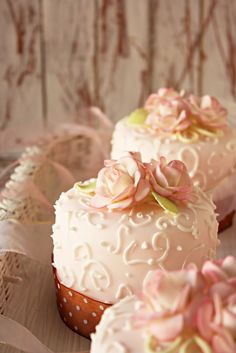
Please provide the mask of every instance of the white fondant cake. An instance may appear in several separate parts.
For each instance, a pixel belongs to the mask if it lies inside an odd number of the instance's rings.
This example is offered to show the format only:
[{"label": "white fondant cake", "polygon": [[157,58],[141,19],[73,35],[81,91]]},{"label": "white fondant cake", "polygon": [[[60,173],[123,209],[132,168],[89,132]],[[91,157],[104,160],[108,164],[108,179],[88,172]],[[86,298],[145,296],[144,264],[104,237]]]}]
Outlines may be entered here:
[{"label": "white fondant cake", "polygon": [[[98,196],[86,193],[81,186],[76,185],[66,193],[62,193],[56,204],[56,221],[53,227],[54,257],[54,263],[59,281],[63,284],[87,296],[105,303],[114,303],[125,296],[133,294],[141,288],[143,280],[148,272],[157,268],[171,270],[184,268],[189,262],[195,262],[199,268],[206,259],[215,257],[217,242],[217,230],[218,226],[214,212],[214,205],[210,200],[197,186],[191,190],[191,198],[188,202],[176,201],[178,206],[178,212],[174,214],[163,208],[149,195],[142,193],[145,188],[145,182],[149,181],[150,175],[145,171],[148,166],[144,166],[137,158],[130,163],[131,156],[116,162],[112,161],[107,161],[108,166],[103,169],[98,176],[97,188],[104,186],[104,180],[100,180],[107,172],[111,178],[106,186],[115,193],[120,193],[121,189],[125,190],[122,208],[115,208],[118,204],[117,197],[106,207],[97,208],[92,205],[92,200]],[[133,179],[128,179],[130,175],[134,175],[136,192],[131,203],[125,183],[133,183]],[[112,179],[116,174],[119,167],[123,174],[118,181]],[[167,169],[173,171],[175,176],[174,180],[180,180],[175,169]],[[171,179],[164,168],[162,176]],[[166,185],[165,193],[167,189],[172,191],[179,189],[172,186],[168,189]],[[87,185],[93,185],[95,180],[87,181]],[[183,167],[182,163],[177,162],[177,167]],[[104,197],[98,202],[108,201]],[[127,170],[123,167],[128,160]],[[188,192],[185,186],[180,190]],[[137,179],[140,171],[141,179]],[[110,176],[111,168],[114,173]],[[137,163],[139,171],[135,169]]]},{"label": "white fondant cake", "polygon": [[96,333],[92,335],[91,353],[203,353],[234,353],[236,349],[236,322],[235,317],[236,297],[236,259],[230,256],[222,260],[215,262],[207,261],[199,271],[192,265],[187,270],[171,272],[155,271],[146,279],[142,293],[123,299],[105,311],[99,324],[96,328]]},{"label": "white fondant cake", "polygon": [[[168,161],[175,159],[183,161],[186,165],[190,176],[195,184],[213,195],[213,199],[217,206],[217,211],[220,215],[219,220],[236,208],[236,197],[231,194],[236,185],[236,130],[227,125],[227,112],[215,98],[207,96],[200,97],[187,96],[178,93],[171,89],[160,89],[157,93],[150,96],[142,109],[136,111],[116,124],[113,136],[111,158],[118,159],[126,150],[140,152],[144,162],[148,162],[152,159],[158,159],[164,155]],[[222,196],[225,200],[222,208]],[[198,105],[196,109],[196,100]]]},{"label": "white fondant cake", "polygon": [[236,173],[236,131],[228,127],[222,137],[206,137],[191,143],[184,143],[180,141],[174,136],[159,136],[147,129],[135,127],[131,127],[127,122],[127,117],[117,123],[113,136],[113,145],[111,157],[115,159],[119,158],[127,150],[141,153],[143,162],[150,162],[151,159],[159,159],[161,155],[166,157],[168,161],[176,159],[184,162],[188,169],[189,175],[193,180],[194,184],[199,186],[205,190],[211,189],[226,178]]}]

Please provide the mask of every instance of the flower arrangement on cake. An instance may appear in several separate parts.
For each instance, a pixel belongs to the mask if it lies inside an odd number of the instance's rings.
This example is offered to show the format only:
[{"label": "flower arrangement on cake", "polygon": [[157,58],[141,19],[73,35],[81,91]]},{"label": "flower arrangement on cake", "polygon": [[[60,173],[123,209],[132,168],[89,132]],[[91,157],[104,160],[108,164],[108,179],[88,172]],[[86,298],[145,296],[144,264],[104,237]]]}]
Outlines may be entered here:
[{"label": "flower arrangement on cake", "polygon": [[57,293],[58,308],[64,321],[75,331],[87,336],[93,331],[106,307],[140,290],[144,279],[149,271],[159,268],[163,270],[174,270],[185,268],[192,260],[199,268],[207,258],[214,258],[218,242],[217,237],[218,226],[213,203],[198,187],[194,187],[184,164],[179,161],[167,161],[163,156],[157,161],[153,160],[149,163],[142,163],[140,154],[128,152],[117,160],[107,160],[104,167],[99,172],[97,178],[77,183],[67,193],[62,193],[56,204],[56,221],[53,227],[53,262]]},{"label": "flower arrangement on cake", "polygon": [[228,123],[228,114],[226,109],[217,98],[207,95],[201,97],[185,93],[184,91],[178,92],[173,89],[162,88],[156,93],[150,95],[142,108],[138,109],[117,123],[114,131],[112,145],[112,158],[119,158],[127,150],[140,152],[143,161],[148,163],[152,159],[159,159],[162,155],[169,161],[174,159],[183,161],[186,165],[190,176],[194,183],[213,196],[214,201],[217,207],[216,211],[219,215],[220,229],[223,229],[232,223],[233,214],[236,207],[236,197],[232,191],[236,186],[236,130],[230,127]]},{"label": "flower arrangement on cake", "polygon": [[170,272],[158,270],[147,277],[141,294],[127,298],[106,311],[93,337],[91,353],[96,353],[100,352],[107,353],[111,351],[115,353],[124,352],[134,353],[138,352],[143,353],[230,353],[236,352],[236,259],[230,256],[222,260],[216,261],[206,261],[200,270],[195,265],[191,264],[183,270]]}]

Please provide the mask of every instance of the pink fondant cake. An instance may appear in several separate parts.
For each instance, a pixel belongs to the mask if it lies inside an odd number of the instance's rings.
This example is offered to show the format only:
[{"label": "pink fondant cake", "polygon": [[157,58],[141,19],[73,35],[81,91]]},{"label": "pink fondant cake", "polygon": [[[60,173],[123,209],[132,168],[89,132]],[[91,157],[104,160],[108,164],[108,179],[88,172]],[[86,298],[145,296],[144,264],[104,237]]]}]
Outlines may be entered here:
[{"label": "pink fondant cake", "polygon": [[215,262],[206,261],[201,270],[197,270],[196,265],[190,265],[182,271],[169,272],[158,270],[147,277],[141,294],[126,298],[110,308],[106,310],[99,325],[96,329],[96,333],[92,337],[91,353],[197,353],[236,353],[236,259],[228,257],[223,260]]},{"label": "pink fondant cake", "polygon": [[[140,153],[127,153],[118,160],[105,161],[105,166],[99,173],[97,179],[92,179],[82,183],[77,183],[71,190],[62,194],[56,204],[56,221],[53,227],[54,257],[53,265],[58,283],[65,287],[70,295],[64,300],[58,299],[58,305],[67,324],[74,314],[66,309],[70,298],[74,300],[76,292],[85,297],[87,302],[97,301],[98,312],[91,313],[91,321],[95,315],[101,315],[99,308],[102,303],[113,304],[124,297],[129,296],[141,289],[142,283],[148,272],[158,268],[164,270],[174,270],[185,268],[190,262],[194,262],[199,268],[205,260],[215,257],[217,242],[217,230],[218,226],[213,203],[198,187],[194,187],[184,164],[178,160],[167,163],[164,157],[150,163],[141,163]],[[88,323],[88,317],[84,321],[82,309],[78,313],[78,321]],[[88,304],[84,310],[89,312],[90,308]],[[73,320],[73,325],[79,327]]]},{"label": "pink fondant cake", "polygon": [[183,161],[186,165],[194,184],[199,186],[204,190],[213,195],[213,200],[217,206],[218,220],[222,221],[236,209],[236,197],[233,191],[236,187],[236,130],[228,125],[227,116],[227,111],[216,98],[207,95],[200,97],[188,95],[183,92],[179,93],[171,89],[164,88],[153,94],[147,100],[143,108],[137,110],[127,117],[118,122],[115,128],[113,136],[112,158],[119,158],[127,150],[140,152],[144,162],[148,162],[152,159],[158,159],[164,155],[168,161],[175,159]]}]

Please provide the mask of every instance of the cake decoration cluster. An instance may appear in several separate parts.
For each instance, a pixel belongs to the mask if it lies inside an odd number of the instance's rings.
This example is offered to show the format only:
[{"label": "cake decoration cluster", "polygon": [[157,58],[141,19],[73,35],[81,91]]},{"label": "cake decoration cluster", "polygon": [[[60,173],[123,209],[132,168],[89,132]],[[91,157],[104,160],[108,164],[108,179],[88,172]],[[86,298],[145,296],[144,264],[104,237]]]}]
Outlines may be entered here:
[{"label": "cake decoration cluster", "polygon": [[75,185],[79,190],[91,196],[90,205],[96,208],[103,208],[121,210],[131,207],[141,202],[155,202],[164,209],[174,214],[178,213],[178,204],[187,203],[190,199],[193,187],[192,182],[188,174],[185,164],[180,161],[174,160],[168,163],[164,157],[161,157],[159,161],[152,160],[150,163],[142,163],[140,153],[134,152],[128,152],[118,160],[106,160],[104,163],[105,167],[100,170],[96,179],[91,179],[83,183],[79,182]]},{"label": "cake decoration cluster", "polygon": [[160,88],[157,93],[151,94],[145,102],[144,107],[133,112],[128,118],[128,124],[149,129],[159,134],[167,134],[175,135],[177,139],[181,140],[182,142],[189,143],[196,141],[202,136],[209,137],[219,137],[223,135],[223,129],[228,126],[227,117],[227,111],[216,98],[208,95],[205,95],[201,97],[185,94],[183,90],[179,93],[173,89]]},{"label": "cake decoration cluster", "polygon": [[185,269],[180,271],[170,272],[159,270],[155,271],[149,278],[144,285],[143,292],[141,298],[143,304],[141,310],[134,315],[134,326],[137,328],[144,328],[147,334],[146,349],[146,353],[169,353],[173,352],[190,353],[194,352],[209,353],[232,353],[236,352],[236,259],[231,256],[227,256],[224,260],[214,261],[206,261],[201,270],[197,270],[196,266],[192,264]]}]

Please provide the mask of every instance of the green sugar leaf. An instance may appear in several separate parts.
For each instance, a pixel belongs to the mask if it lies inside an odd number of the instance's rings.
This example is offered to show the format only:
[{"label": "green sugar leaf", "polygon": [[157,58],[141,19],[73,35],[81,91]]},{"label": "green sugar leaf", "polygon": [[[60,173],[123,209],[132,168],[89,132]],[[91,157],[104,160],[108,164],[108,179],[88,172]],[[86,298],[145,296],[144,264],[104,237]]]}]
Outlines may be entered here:
[{"label": "green sugar leaf", "polygon": [[157,202],[163,209],[168,211],[169,212],[174,214],[178,214],[178,209],[174,202],[171,201],[165,197],[161,196],[155,192],[152,192],[153,197],[154,197]]},{"label": "green sugar leaf", "polygon": [[127,122],[129,123],[127,124],[140,126],[144,125],[146,119],[148,114],[148,111],[143,108],[140,108],[131,113],[131,114],[128,118]]},{"label": "green sugar leaf", "polygon": [[176,137],[182,142],[188,144],[190,144],[198,140],[199,137],[197,132],[193,131],[189,130],[191,131],[181,132],[176,133]]},{"label": "green sugar leaf", "polygon": [[[158,352],[161,353],[175,353],[179,347],[182,341],[182,336],[178,337],[171,343],[170,344],[167,348],[161,349],[159,348]],[[152,342],[152,336],[150,336],[146,344],[145,351],[145,353],[156,353],[157,351],[155,346],[155,342]]]},{"label": "green sugar leaf", "polygon": [[195,125],[192,129],[201,135],[209,137],[217,137],[218,135],[218,130],[212,131],[210,131],[206,129],[196,126]]},{"label": "green sugar leaf", "polygon": [[95,192],[96,184],[96,180],[91,181],[89,180],[85,182],[77,182],[75,185],[79,190],[85,193],[91,193]]},{"label": "green sugar leaf", "polygon": [[208,343],[203,339],[200,336],[196,335],[194,336],[194,340],[199,347],[201,348],[203,353],[212,353],[212,350]]}]

